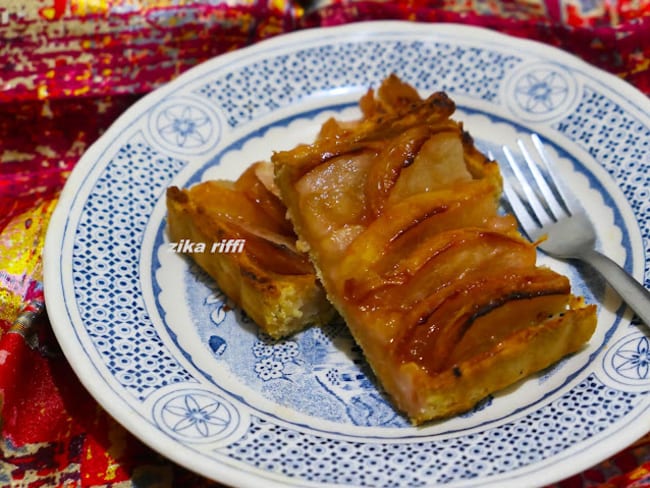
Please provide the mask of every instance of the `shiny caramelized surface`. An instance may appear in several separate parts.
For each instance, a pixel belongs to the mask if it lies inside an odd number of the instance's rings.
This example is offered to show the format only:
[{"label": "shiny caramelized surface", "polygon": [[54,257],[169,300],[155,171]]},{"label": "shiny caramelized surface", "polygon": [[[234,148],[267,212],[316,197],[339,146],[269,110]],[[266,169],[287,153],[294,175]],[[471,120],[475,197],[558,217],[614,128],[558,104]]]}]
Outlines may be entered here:
[{"label": "shiny caramelized surface", "polygon": [[[212,180],[194,186],[186,190],[196,208],[198,216],[208,233],[214,235],[216,240],[227,239],[245,239],[244,251],[260,268],[280,274],[288,275],[313,274],[313,268],[306,254],[297,251],[295,247],[296,236],[290,223],[286,218],[286,209],[280,200],[262,179],[269,163],[256,163],[248,168],[236,182]],[[211,227],[215,232],[210,232]]]},{"label": "shiny caramelized surface", "polygon": [[343,314],[376,370],[383,364],[415,363],[430,373],[440,372],[467,358],[486,351],[517,330],[537,324],[566,310],[571,290],[566,278],[548,269],[536,267],[536,248],[517,233],[515,218],[497,213],[502,181],[497,165],[478,152],[460,123],[453,120],[454,104],[444,93],[435,93],[424,100],[409,86],[390,76],[375,93],[372,89],[361,101],[362,120],[352,122],[327,121],[315,143],[273,155],[277,179],[292,184],[292,190],[282,195],[294,210],[293,219],[308,244],[331,299]]}]

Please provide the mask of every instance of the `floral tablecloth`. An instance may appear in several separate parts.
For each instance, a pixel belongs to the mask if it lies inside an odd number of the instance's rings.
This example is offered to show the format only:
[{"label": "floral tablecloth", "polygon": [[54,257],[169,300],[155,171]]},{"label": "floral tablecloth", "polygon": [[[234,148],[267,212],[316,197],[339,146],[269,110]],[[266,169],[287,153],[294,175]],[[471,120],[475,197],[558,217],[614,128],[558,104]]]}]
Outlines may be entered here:
[{"label": "floral tablecloth", "polygon": [[[279,0],[257,1],[83,0],[0,0],[0,415],[2,434],[0,461],[0,486],[24,487],[121,486],[219,486],[176,465],[144,446],[110,417],[81,386],[58,347],[43,306],[41,253],[48,221],[64,182],[82,154],[124,110],[145,94],[207,58],[294,30],[374,19],[398,19],[416,22],[459,22],[482,26],[520,37],[539,40],[572,52],[594,65],[616,74],[650,96],[650,0],[543,0],[331,1],[295,2]],[[650,487],[650,436],[639,431],[640,441],[609,459],[557,485],[561,487],[605,486]]]}]

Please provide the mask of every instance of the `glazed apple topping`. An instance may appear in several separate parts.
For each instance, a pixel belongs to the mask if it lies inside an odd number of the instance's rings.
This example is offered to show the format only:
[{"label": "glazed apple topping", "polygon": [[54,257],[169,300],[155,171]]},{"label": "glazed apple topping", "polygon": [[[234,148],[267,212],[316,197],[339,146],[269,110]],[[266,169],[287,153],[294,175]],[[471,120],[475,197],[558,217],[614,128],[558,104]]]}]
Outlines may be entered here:
[{"label": "glazed apple topping", "polygon": [[[536,264],[536,247],[519,234],[514,216],[499,213],[502,181],[498,165],[480,153],[461,124],[451,118],[456,105],[443,93],[435,93],[425,99],[395,77],[389,77],[376,92],[371,90],[360,100],[362,119],[346,123],[332,119],[324,125],[316,142],[273,155],[277,183],[299,236],[308,244],[311,256],[329,295],[391,394],[399,396],[400,407],[410,410],[409,404],[420,402],[416,385],[466,363],[488,357],[511,339],[514,349],[524,340],[518,333],[542,326],[538,340],[557,332],[559,325],[553,318],[565,313],[573,319],[564,321],[581,331],[575,343],[555,348],[554,355],[574,349],[594,331],[595,308],[575,310],[568,278]],[[479,396],[507,380],[497,374],[488,385],[472,394]],[[421,405],[412,407],[413,418],[419,420],[425,417]],[[520,370],[508,369],[514,382]],[[530,369],[544,362],[530,359]],[[420,369],[430,376],[425,380],[418,376]],[[431,410],[444,413],[446,406]],[[454,408],[462,409],[460,399]]]},{"label": "glazed apple topping", "polygon": [[[479,276],[466,276],[451,283],[442,290],[428,296],[419,302],[408,314],[407,324],[397,342],[396,353],[403,362],[413,361],[421,365],[429,372],[438,372],[450,365],[447,360],[452,352],[473,324],[476,318],[486,314],[514,300],[530,299],[547,295],[563,295],[567,300],[570,287],[566,278],[548,269],[538,268],[519,271],[509,270],[505,273],[500,269],[494,269]],[[510,324],[517,324],[518,318],[510,317]]]},{"label": "glazed apple topping", "polygon": [[223,228],[228,228],[227,235],[219,235],[218,238],[239,239],[245,240],[245,248],[248,255],[266,269],[281,274],[300,274],[311,273],[313,269],[306,254],[299,252],[296,248],[296,236],[290,223],[286,217],[286,209],[282,203],[258,177],[258,173],[264,173],[263,166],[269,163],[256,163],[244,172],[236,182],[212,180],[186,190],[194,196],[194,200],[202,202],[202,206],[196,209],[204,224],[209,227],[215,221],[215,234],[223,234]]}]

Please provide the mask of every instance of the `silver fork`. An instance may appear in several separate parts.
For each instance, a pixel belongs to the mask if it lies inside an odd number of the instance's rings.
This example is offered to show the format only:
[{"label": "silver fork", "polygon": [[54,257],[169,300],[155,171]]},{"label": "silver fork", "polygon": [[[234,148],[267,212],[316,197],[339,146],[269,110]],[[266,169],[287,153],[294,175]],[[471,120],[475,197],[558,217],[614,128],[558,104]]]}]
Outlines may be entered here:
[{"label": "silver fork", "polygon": [[553,161],[548,155],[540,139],[535,133],[530,136],[542,163],[539,163],[533,158],[522,141],[518,140],[518,145],[525,162],[520,163],[507,146],[503,146],[503,152],[512,170],[518,189],[504,177],[504,192],[520,224],[532,242],[547,236],[538,246],[543,251],[552,256],[563,259],[577,259],[587,263],[597,270],[646,325],[650,326],[650,292],[615,262],[595,249],[596,235],[593,225],[582,206],[562,181]]}]

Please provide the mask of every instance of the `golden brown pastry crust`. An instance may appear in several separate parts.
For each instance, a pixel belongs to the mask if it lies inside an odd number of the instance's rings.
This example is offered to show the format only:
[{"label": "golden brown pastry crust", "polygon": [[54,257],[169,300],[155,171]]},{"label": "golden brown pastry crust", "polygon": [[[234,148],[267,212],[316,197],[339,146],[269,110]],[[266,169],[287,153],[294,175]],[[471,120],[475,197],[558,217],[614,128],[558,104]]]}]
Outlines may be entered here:
[{"label": "golden brown pastry crust", "polygon": [[568,279],[548,269],[537,267],[535,246],[518,235],[515,218],[497,214],[502,181],[497,164],[480,154],[461,124],[451,119],[455,104],[443,93],[435,93],[423,100],[393,75],[375,92],[371,91],[359,102],[365,118],[352,124],[329,120],[314,143],[274,154],[276,181],[298,236],[309,253],[330,300],[343,317],[384,389],[415,424],[465,411],[490,394],[552,364],[564,356],[581,348],[594,332],[597,310],[571,295]]}]

